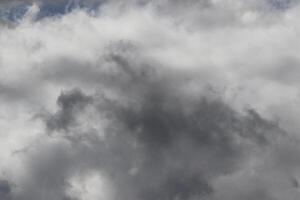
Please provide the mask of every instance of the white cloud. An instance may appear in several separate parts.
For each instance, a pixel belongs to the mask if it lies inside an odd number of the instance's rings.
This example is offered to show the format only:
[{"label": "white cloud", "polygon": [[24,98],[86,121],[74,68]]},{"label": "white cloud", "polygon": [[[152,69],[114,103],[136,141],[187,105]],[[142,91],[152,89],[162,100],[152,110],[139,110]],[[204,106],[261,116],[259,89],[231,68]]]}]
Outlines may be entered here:
[{"label": "white cloud", "polygon": [[[21,153],[16,156],[13,152],[25,149],[40,140],[48,141],[52,139],[44,139],[45,126],[37,119],[31,119],[37,114],[56,113],[56,101],[61,92],[70,90],[77,87],[90,94],[105,92],[105,94],[117,99],[121,97],[125,99],[122,103],[126,104],[130,97],[138,94],[131,90],[126,91],[130,77],[121,72],[133,73],[131,68],[145,69],[154,68],[163,77],[167,77],[166,83],[179,85],[176,89],[193,99],[209,85],[228,103],[241,113],[246,108],[255,108],[262,117],[279,120],[280,126],[287,130],[289,136],[298,139],[300,128],[298,124],[299,106],[299,64],[300,64],[298,35],[300,28],[298,21],[300,7],[292,0],[289,8],[284,1],[245,1],[232,0],[220,1],[197,1],[191,0],[186,2],[178,1],[155,1],[142,4],[135,1],[110,1],[91,14],[81,8],[64,15],[45,18],[37,21],[34,19],[39,10],[38,4],[33,4],[25,16],[14,28],[0,27],[0,100],[1,104],[0,131],[0,157],[1,161],[0,170],[4,178],[11,179],[17,186],[22,183],[20,176],[25,176],[28,163],[22,161],[19,157],[26,157],[27,153]],[[273,162],[281,159],[271,157],[270,162],[276,173],[257,170],[258,175],[267,174],[261,177],[261,184],[253,186],[255,180],[247,167],[241,172],[216,179],[216,195],[237,195],[228,199],[239,198],[259,186],[275,196],[289,200],[300,194],[294,188],[291,196],[287,194],[289,181],[280,179],[287,176],[282,169],[277,169]],[[87,185],[92,185],[106,188],[101,177],[90,175],[80,177],[71,177],[71,194],[78,193],[81,199],[105,199],[101,192]],[[92,112],[81,116],[79,130],[95,129],[104,131],[101,123],[97,124],[96,114]],[[245,194],[235,194],[233,188],[222,185],[236,181],[243,184]],[[262,156],[256,154],[255,159],[264,160],[268,150],[262,152]],[[296,166],[292,174],[299,178],[299,171]],[[282,146],[294,149],[293,145],[283,142]],[[120,70],[117,65],[123,62],[124,68]],[[291,162],[290,165],[297,166],[300,164]],[[114,56],[122,55],[126,60]],[[126,61],[132,66],[126,68]],[[289,160],[296,160],[293,155]],[[91,120],[85,123],[85,119]],[[277,155],[277,151],[271,155]],[[17,175],[11,175],[18,171]]]},{"label": "white cloud", "polygon": [[71,198],[77,198],[81,200],[108,200],[112,199],[111,188],[109,185],[108,181],[102,176],[101,176],[99,172],[88,172],[88,174],[81,175],[75,176],[71,178],[70,183],[69,191],[67,192]]}]

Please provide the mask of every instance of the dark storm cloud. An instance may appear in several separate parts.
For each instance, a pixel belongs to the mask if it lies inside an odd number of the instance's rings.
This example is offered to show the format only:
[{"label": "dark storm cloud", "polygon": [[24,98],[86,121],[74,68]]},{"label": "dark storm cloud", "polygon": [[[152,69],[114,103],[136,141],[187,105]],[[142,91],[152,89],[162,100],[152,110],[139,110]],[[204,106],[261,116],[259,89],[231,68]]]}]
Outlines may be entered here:
[{"label": "dark storm cloud", "polygon": [[[262,118],[253,110],[247,111],[243,114],[237,112],[219,98],[210,96],[209,92],[194,96],[183,95],[180,89],[186,83],[175,77],[170,77],[171,71],[158,73],[158,69],[148,66],[139,68],[122,54],[114,52],[108,55],[108,61],[116,64],[116,69],[106,73],[106,84],[115,82],[114,87],[102,88],[101,94],[88,95],[83,91],[79,89],[62,92],[57,99],[58,111],[45,117],[47,132],[56,132],[54,138],[64,138],[71,145],[60,144],[42,148],[34,157],[39,159],[30,161],[30,170],[33,174],[29,179],[33,185],[25,186],[23,193],[19,194],[19,199],[38,199],[43,195],[48,199],[62,199],[68,197],[64,192],[68,186],[68,180],[79,171],[97,170],[109,177],[115,191],[115,198],[128,200],[173,199],[183,200],[188,199],[209,197],[214,194],[214,187],[211,181],[221,176],[234,173],[242,169],[254,149],[263,149],[273,144],[282,132],[275,124]],[[83,124],[90,121],[99,124],[101,119],[107,121],[102,130],[90,129]],[[262,197],[264,191],[252,195]],[[117,98],[110,97],[109,93],[117,94]],[[90,110],[96,111],[96,115],[90,115]]]},{"label": "dark storm cloud", "polygon": [[[205,68],[217,77],[227,78],[238,85],[249,80],[227,66],[234,63],[226,52],[235,55],[222,39],[215,43],[205,43],[206,39],[202,34],[197,35],[177,29],[172,26],[165,28],[153,26],[150,21],[160,24],[159,18],[175,19],[184,25],[208,27],[202,31],[211,31],[210,26],[236,26],[244,13],[251,11],[255,19],[257,11],[266,12],[271,10],[282,11],[288,9],[291,4],[283,1],[246,1],[241,8],[231,7],[224,1],[176,1],[115,1],[106,1],[106,11],[116,12],[114,6],[135,5],[131,8],[138,9],[148,3],[156,10],[140,21],[125,12],[121,20],[114,23],[115,17],[107,16],[92,16],[78,11],[61,18],[28,22],[16,29],[25,39],[14,45],[18,47],[22,45],[26,54],[20,56],[20,63],[15,63],[15,55],[5,54],[2,66],[15,67],[12,71],[7,70],[9,82],[16,82],[23,86],[17,87],[7,84],[0,85],[0,97],[4,96],[6,101],[45,95],[45,108],[35,116],[39,132],[34,141],[30,140],[35,129],[17,130],[15,134],[23,140],[29,138],[26,146],[13,154],[14,158],[20,161],[23,174],[12,178],[17,187],[12,187],[10,182],[0,181],[0,198],[16,200],[89,200],[102,199],[96,196],[90,197],[83,196],[90,188],[102,192],[102,188],[96,184],[88,182],[86,187],[84,179],[87,174],[94,172],[104,177],[111,190],[112,197],[107,200],[190,200],[203,199],[224,200],[257,199],[262,200],[293,199],[290,192],[297,197],[298,181],[297,170],[300,166],[298,141],[280,128],[278,124],[265,118],[254,109],[238,109],[220,93],[212,89],[216,79],[204,77],[201,70],[186,70],[184,63],[180,69],[172,66],[185,60],[195,59],[198,68]],[[193,56],[214,59],[221,72],[200,63]],[[23,84],[23,77],[16,76],[20,64],[30,68],[31,75],[25,75],[26,83],[32,80],[32,84]],[[281,68],[272,73],[266,72],[270,79],[279,80],[279,74],[284,75],[281,80],[290,80],[291,74],[283,74]],[[190,57],[178,56],[170,56],[169,48],[189,53],[198,52]],[[171,43],[165,42],[168,28],[173,32],[180,32]],[[32,54],[30,41],[34,40],[36,35],[41,45]],[[234,38],[233,43],[242,43],[247,36],[256,34],[243,29],[248,34]],[[138,38],[136,46],[131,42],[115,42],[131,34],[131,39]],[[146,43],[152,38],[153,31],[158,38],[155,45]],[[157,51],[164,59],[156,59],[148,55]],[[282,62],[292,64],[291,72],[297,72],[296,62]],[[214,44],[216,53],[200,54],[210,49]],[[252,67],[256,61],[245,59]],[[6,143],[15,145],[14,138]],[[101,49],[108,39],[109,46]],[[180,43],[194,43],[191,47]],[[40,87],[40,93],[34,92],[36,87]],[[209,39],[220,39],[218,34]],[[26,136],[22,139],[19,135],[25,132]],[[140,29],[141,24],[145,21],[146,26]],[[204,50],[198,47],[197,43],[204,46]],[[223,73],[227,68],[232,74]],[[265,34],[257,40],[265,40]],[[12,106],[9,112],[17,112]],[[10,48],[12,43],[3,43]],[[50,110],[54,104],[56,109]],[[240,77],[236,82],[235,76]],[[113,29],[119,26],[124,28]]]},{"label": "dark storm cloud", "polygon": [[73,91],[66,93],[62,93],[58,99],[57,98],[57,103],[60,109],[55,115],[49,118],[47,122],[47,126],[49,129],[56,130],[65,130],[67,131],[68,126],[75,122],[75,118],[73,117],[77,114],[76,113],[81,111],[86,105],[92,101],[92,98],[81,93],[79,89],[74,89]]},{"label": "dark storm cloud", "polygon": [[293,0],[269,0],[268,2],[272,7],[276,9],[283,10],[287,9],[294,5],[297,1]]},{"label": "dark storm cloud", "polygon": [[10,200],[11,198],[11,184],[6,180],[0,180],[0,199],[3,200]]},{"label": "dark storm cloud", "polygon": [[21,185],[17,188],[19,192],[14,192],[12,200],[36,200],[40,199],[49,200],[66,200],[65,190],[68,186],[67,178],[69,177],[72,172],[72,165],[73,163],[71,159],[72,154],[68,148],[61,145],[46,145],[43,147],[39,146],[38,152],[32,152],[28,159],[29,165],[28,173],[25,180],[23,180]]}]

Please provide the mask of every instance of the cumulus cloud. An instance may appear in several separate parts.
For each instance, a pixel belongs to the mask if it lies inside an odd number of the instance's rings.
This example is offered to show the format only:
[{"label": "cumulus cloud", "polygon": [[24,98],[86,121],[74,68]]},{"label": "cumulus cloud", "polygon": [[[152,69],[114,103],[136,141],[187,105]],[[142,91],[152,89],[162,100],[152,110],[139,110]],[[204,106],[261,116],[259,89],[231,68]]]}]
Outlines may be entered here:
[{"label": "cumulus cloud", "polygon": [[88,200],[100,199],[115,200],[198,200],[229,200],[252,199],[271,200],[284,199],[291,200],[299,198],[300,159],[298,118],[299,114],[298,75],[299,56],[298,33],[299,4],[292,0],[252,0],[248,1],[230,0],[177,1],[173,0],[155,1],[129,0],[96,1],[22,1],[0,1],[7,12],[14,12],[14,7],[23,6],[25,10],[18,20],[3,17],[0,32],[0,160],[0,200]]}]

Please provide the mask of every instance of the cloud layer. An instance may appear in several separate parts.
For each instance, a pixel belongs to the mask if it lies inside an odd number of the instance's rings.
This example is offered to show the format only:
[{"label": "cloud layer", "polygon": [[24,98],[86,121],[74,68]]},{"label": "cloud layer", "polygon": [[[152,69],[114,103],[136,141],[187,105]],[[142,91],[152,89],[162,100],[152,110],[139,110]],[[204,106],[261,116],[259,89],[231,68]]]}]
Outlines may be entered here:
[{"label": "cloud layer", "polygon": [[300,29],[298,24],[299,8],[297,1],[277,0],[251,1],[228,0],[178,1],[174,0],[154,1],[129,0],[125,1],[29,1],[22,4],[18,1],[0,1],[4,13],[13,13],[20,8],[25,11],[17,19],[3,13],[0,23],[0,139],[0,199],[7,200],[176,200],[235,200],[246,199],[277,200],[282,199],[291,200],[299,198],[300,159],[298,118],[299,114],[298,75],[299,56],[298,33]]}]

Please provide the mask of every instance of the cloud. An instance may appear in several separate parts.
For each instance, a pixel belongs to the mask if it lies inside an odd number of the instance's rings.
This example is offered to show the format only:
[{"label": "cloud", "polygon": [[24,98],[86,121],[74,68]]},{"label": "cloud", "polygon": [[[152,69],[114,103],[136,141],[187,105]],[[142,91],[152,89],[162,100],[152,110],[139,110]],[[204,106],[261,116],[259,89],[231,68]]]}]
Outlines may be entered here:
[{"label": "cloud", "polygon": [[[33,191],[35,187],[39,187],[48,198],[65,198],[65,187],[68,187],[68,181],[74,174],[92,170],[98,170],[110,179],[115,198],[132,199],[164,199],[171,198],[190,199],[198,196],[200,198],[214,194],[214,188],[211,181],[219,177],[240,171],[256,148],[263,150],[274,142],[281,130],[268,122],[261,119],[252,111],[244,117],[235,112],[218,100],[195,99],[191,102],[185,99],[177,99],[168,95],[175,95],[176,90],[169,93],[166,91],[173,88],[165,88],[158,94],[157,88],[152,87],[152,83],[146,83],[145,95],[141,90],[136,96],[140,101],[129,104],[109,99],[98,99],[96,94],[93,102],[89,102],[91,109],[85,108],[86,95],[78,90],[74,90],[60,95],[58,99],[58,105],[62,108],[59,112],[46,119],[47,129],[52,132],[56,132],[55,138],[64,138],[65,140],[47,147],[45,151],[39,151],[40,146],[31,158],[37,161],[30,161],[30,170],[34,174],[30,181],[35,184],[33,188],[25,186],[25,193],[19,194],[21,198],[39,199],[41,194]],[[96,122],[100,115],[108,121],[106,127],[98,130],[84,124],[88,121]],[[74,123],[59,121],[65,125],[54,126],[48,125],[56,116],[68,116]],[[96,111],[96,115],[91,115],[90,110]],[[274,139],[270,138],[265,143],[265,139],[274,135]],[[79,112],[71,112],[74,108]],[[102,136],[101,130],[105,131]],[[190,108],[186,108],[191,103]]]},{"label": "cloud", "polygon": [[74,120],[74,116],[73,118],[74,113],[78,110],[81,111],[81,107],[85,107],[85,105],[89,103],[92,99],[87,96],[82,95],[80,91],[76,90],[75,90],[68,94],[63,94],[58,98],[57,102],[59,106],[62,109],[58,113],[49,119],[48,120],[47,124],[48,128],[56,130],[67,129],[67,128]]},{"label": "cloud", "polygon": [[7,200],[11,198],[9,198],[11,192],[11,188],[10,183],[6,180],[1,180],[0,183],[0,195],[1,199]]},{"label": "cloud", "polygon": [[[167,74],[159,73],[154,69],[147,72],[144,68],[138,69],[132,64],[125,60],[120,63],[119,56],[116,60],[119,71],[111,71],[105,75],[115,77],[114,73],[118,73],[121,83],[100,94],[88,95],[77,89],[62,93],[57,100],[59,111],[45,118],[48,131],[55,133],[54,137],[65,139],[70,145],[63,144],[46,150],[50,155],[39,152],[34,157],[43,157],[48,167],[35,162],[33,166],[34,175],[41,170],[41,174],[47,182],[44,188],[51,188],[56,184],[57,178],[62,181],[59,188],[54,188],[48,196],[52,194],[59,195],[54,198],[65,198],[63,191],[67,181],[75,174],[84,171],[96,170],[108,177],[114,191],[115,198],[132,199],[165,199],[172,198],[187,199],[209,197],[215,193],[213,181],[220,177],[237,173],[244,168],[255,151],[261,151],[273,144],[282,136],[283,132],[277,125],[261,118],[256,112],[251,110],[244,114],[236,112],[220,99],[207,91],[196,98],[189,95],[183,95],[179,88],[184,87],[187,82],[174,78],[169,79],[170,70]],[[101,127],[96,128],[94,122],[106,121]],[[57,174],[52,182],[49,178],[53,173]],[[126,94],[118,87],[127,87]],[[33,195],[29,198],[38,199],[38,194]],[[32,177],[34,182],[42,182],[35,179],[40,177]],[[117,96],[109,97],[110,92]],[[60,147],[64,150],[56,152]],[[107,78],[109,82],[114,79]],[[21,197],[27,196],[21,193]],[[61,152],[72,152],[66,154]]]},{"label": "cloud", "polygon": [[[0,109],[0,160],[0,198],[16,200],[70,200],[117,199],[132,200],[169,199],[188,200],[205,199],[210,200],[269,199],[299,199],[299,146],[299,128],[298,124],[299,104],[297,67],[299,63],[298,30],[299,7],[296,1],[247,1],[189,0],[184,2],[175,0],[155,1],[113,1],[100,2],[90,1],[80,7],[38,18],[50,2],[29,4],[28,10],[10,27],[1,27],[0,34]],[[17,5],[5,2],[5,8]],[[67,4],[59,1],[64,11]]]}]

